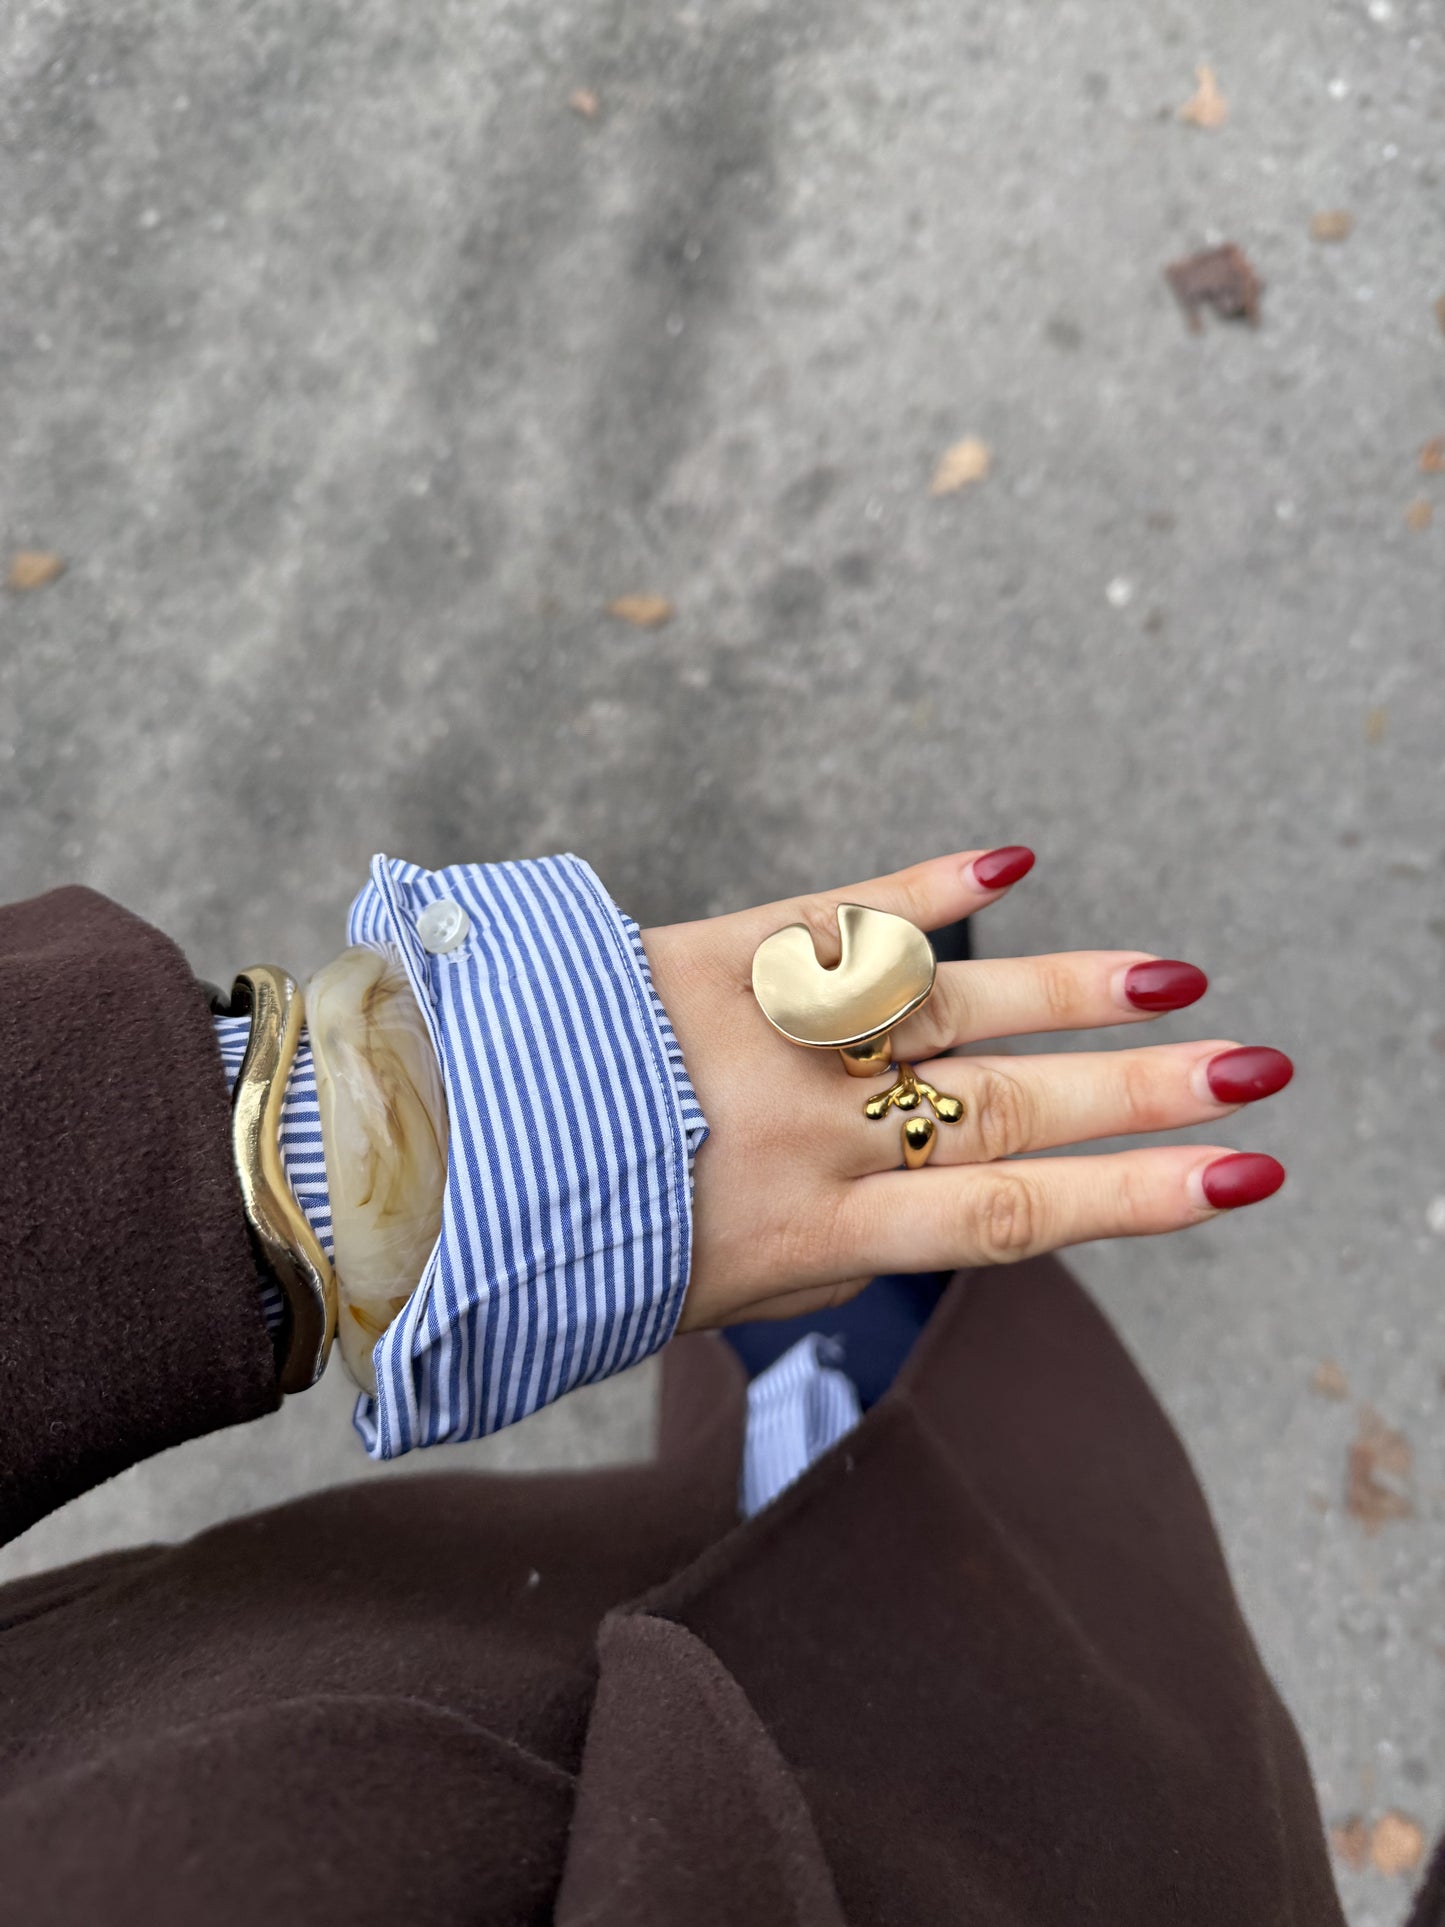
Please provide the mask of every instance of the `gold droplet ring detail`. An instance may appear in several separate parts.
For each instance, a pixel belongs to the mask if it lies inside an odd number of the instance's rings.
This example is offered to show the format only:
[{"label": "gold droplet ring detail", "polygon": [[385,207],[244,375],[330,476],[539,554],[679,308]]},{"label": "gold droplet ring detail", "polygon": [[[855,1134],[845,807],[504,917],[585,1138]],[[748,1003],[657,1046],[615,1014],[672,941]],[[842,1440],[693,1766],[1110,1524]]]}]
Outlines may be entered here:
[{"label": "gold droplet ring detail", "polygon": [[[937,1145],[937,1123],[953,1124],[965,1115],[962,1100],[937,1091],[909,1065],[894,1062],[892,1030],[927,1002],[935,984],[936,964],[927,936],[904,918],[859,904],[842,904],[837,911],[840,961],[830,969],[819,962],[810,930],[803,924],[789,925],[763,940],[753,956],[752,989],[764,1017],[784,1038],[805,1048],[837,1050],[849,1075],[860,1078],[892,1075],[892,1084],[865,1102],[864,1116],[878,1122],[896,1111],[906,1114],[901,1131],[902,1162],[911,1170],[925,1166]],[[926,1101],[934,1115],[921,1110]]]}]

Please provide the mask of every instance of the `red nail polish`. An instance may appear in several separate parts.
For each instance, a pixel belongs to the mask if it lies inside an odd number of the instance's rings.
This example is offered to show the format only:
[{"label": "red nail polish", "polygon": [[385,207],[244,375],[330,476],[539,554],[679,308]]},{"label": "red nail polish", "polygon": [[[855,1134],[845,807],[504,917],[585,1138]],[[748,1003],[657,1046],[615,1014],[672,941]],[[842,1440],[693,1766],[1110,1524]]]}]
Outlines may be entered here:
[{"label": "red nail polish", "polygon": [[1266,1154],[1233,1154],[1217,1160],[1206,1168],[1202,1177],[1202,1187],[1208,1203],[1218,1209],[1234,1209],[1260,1201],[1274,1194],[1285,1183],[1286,1171],[1280,1162]]},{"label": "red nail polish", "polygon": [[1206,1074],[1210,1092],[1221,1103],[1248,1103],[1265,1098],[1283,1089],[1293,1078],[1294,1067],[1288,1055],[1269,1047],[1243,1047],[1217,1055],[1209,1061]]},{"label": "red nail polish", "polygon": [[974,876],[979,885],[988,890],[1004,888],[1018,881],[1032,869],[1036,860],[1034,852],[1025,846],[1006,846],[991,851],[974,860],[973,867]]},{"label": "red nail polish", "polygon": [[1204,995],[1208,987],[1208,977],[1193,964],[1176,960],[1160,959],[1136,964],[1129,969],[1124,980],[1125,995],[1134,1008],[1154,1012],[1174,1011],[1192,1005]]}]

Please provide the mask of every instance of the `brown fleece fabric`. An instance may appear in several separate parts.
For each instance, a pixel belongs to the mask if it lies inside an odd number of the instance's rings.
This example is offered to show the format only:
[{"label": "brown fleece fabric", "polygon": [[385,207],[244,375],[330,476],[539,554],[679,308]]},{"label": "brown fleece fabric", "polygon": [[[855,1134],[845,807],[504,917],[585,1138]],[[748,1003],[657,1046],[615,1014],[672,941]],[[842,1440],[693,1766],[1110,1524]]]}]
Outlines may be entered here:
[{"label": "brown fleece fabric", "polygon": [[1416,1896],[1414,1906],[1409,1917],[1408,1927],[1445,1927],[1445,1836],[1437,1842],[1427,1874]]},{"label": "brown fleece fabric", "polygon": [[10,1539],[47,1512],[134,1462],[182,1440],[265,1412],[276,1405],[274,1358],[260,1312],[258,1279],[228,1153],[229,1103],[206,1002],[183,956],[168,939],[92,891],[72,886],[0,911],[0,1538]]},{"label": "brown fleece fabric", "polygon": [[[1047,1262],[957,1278],[892,1393],[772,1508],[735,1523],[744,1386],[734,1356],[715,1339],[687,1338],[669,1348],[659,1462],[593,1474],[505,1478],[460,1474],[365,1482],[218,1527],[187,1544],[109,1556],[0,1590],[0,1926],[485,1924],[557,1921],[561,1927],[954,1927],[1342,1926],[1306,1762],[1241,1620],[1206,1507],[1177,1439],[1112,1331],[1060,1265]],[[230,1172],[224,1087],[201,998],[168,942],[84,892],[0,914],[5,1272],[0,1281],[0,1407],[9,1530],[161,1444],[265,1411],[274,1400],[253,1267]]]}]

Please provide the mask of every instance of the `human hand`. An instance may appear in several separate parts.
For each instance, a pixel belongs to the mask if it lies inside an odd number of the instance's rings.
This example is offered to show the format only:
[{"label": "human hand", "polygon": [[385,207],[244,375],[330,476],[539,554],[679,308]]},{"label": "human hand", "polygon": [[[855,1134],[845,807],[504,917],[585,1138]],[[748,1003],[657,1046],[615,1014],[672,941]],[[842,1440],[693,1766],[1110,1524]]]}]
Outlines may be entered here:
[{"label": "human hand", "polygon": [[693,1265],[679,1330],[802,1314],[852,1297],[872,1276],[1008,1263],[1087,1240],[1175,1232],[1271,1194],[1285,1179],[1275,1159],[1186,1143],[1084,1157],[1040,1158],[1023,1155],[1116,1136],[1161,1132],[1220,1119],[1287,1084],[1293,1068],[1281,1052],[1216,1040],[1111,1051],[1028,1056],[947,1055],[991,1038],[1136,1024],[1196,1001],[1208,985],[1201,971],[1131,950],[940,964],[932,999],[894,1031],[895,1057],[965,1103],[963,1121],[940,1128],[934,1161],[920,1171],[900,1170],[898,1122],[869,1122],[862,1105],[886,1084],[848,1077],[835,1050],[809,1051],[787,1042],[768,1024],[751,991],[752,954],[763,939],[790,922],[808,925],[822,963],[838,960],[837,905],[856,901],[937,930],[998,900],[1032,863],[1026,850],[945,856],[870,882],[643,934],[653,974],[712,1133],[696,1158]]}]

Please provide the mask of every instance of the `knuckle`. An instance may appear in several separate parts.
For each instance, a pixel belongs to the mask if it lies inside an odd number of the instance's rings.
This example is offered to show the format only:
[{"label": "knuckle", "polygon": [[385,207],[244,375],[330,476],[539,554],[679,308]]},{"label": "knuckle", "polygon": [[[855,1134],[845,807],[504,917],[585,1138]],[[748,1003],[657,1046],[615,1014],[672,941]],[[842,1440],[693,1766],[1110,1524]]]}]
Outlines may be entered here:
[{"label": "knuckle", "polygon": [[1115,1176],[1113,1202],[1114,1235],[1124,1237],[1140,1236],[1147,1231],[1155,1214],[1151,1207],[1152,1199],[1140,1169],[1131,1160],[1125,1159],[1120,1164]]},{"label": "knuckle", "polygon": [[1066,1028],[1076,1026],[1080,1012],[1079,986],[1075,972],[1066,960],[1059,958],[1040,959],[1037,966],[1038,990],[1041,1001],[1057,1027]]},{"label": "knuckle", "polygon": [[990,1069],[979,1074],[970,1093],[973,1143],[979,1160],[988,1162],[1013,1156],[1029,1147],[1032,1140],[1033,1104],[1021,1080],[1002,1070]]},{"label": "knuckle", "polygon": [[768,1224],[756,1227],[755,1256],[760,1258],[769,1286],[787,1284],[812,1284],[820,1272],[825,1274],[829,1266],[824,1247],[830,1243],[828,1230],[816,1220],[800,1212],[781,1217]]},{"label": "knuckle", "polygon": [[945,1050],[973,1035],[976,1000],[970,994],[963,971],[954,972],[940,967],[934,995],[918,1014],[934,1039],[933,1048]]},{"label": "knuckle", "polygon": [[1154,1061],[1145,1053],[1128,1053],[1119,1058],[1119,1068],[1125,1114],[1132,1127],[1148,1128],[1158,1109],[1158,1083]]},{"label": "knuckle", "polygon": [[942,1055],[948,1051],[959,1034],[952,1000],[935,994],[926,1005],[906,1020],[906,1040],[912,1060],[928,1060]]},{"label": "knuckle", "polygon": [[840,952],[838,913],[839,898],[825,895],[810,895],[796,900],[792,907],[797,920],[808,928],[820,960],[826,962],[836,962]]},{"label": "knuckle", "polygon": [[904,907],[903,914],[920,922],[926,922],[931,912],[935,895],[933,865],[925,863],[913,865],[897,874],[895,881]]},{"label": "knuckle", "polygon": [[867,1239],[867,1224],[859,1219],[855,1185],[842,1182],[812,1199],[809,1209],[799,1209],[792,1217],[792,1248],[788,1276],[810,1278],[848,1276],[857,1268],[859,1251]]},{"label": "knuckle", "polygon": [[843,1190],[832,1224],[832,1235],[827,1248],[826,1269],[831,1277],[849,1277],[865,1273],[870,1276],[889,1270],[889,1254],[896,1240],[897,1228],[891,1213],[869,1185],[850,1182]]},{"label": "knuckle", "polygon": [[991,1172],[983,1181],[974,1202],[974,1240],[986,1264],[1007,1264],[1021,1260],[1041,1249],[1042,1209],[1036,1187],[1017,1172]]}]

